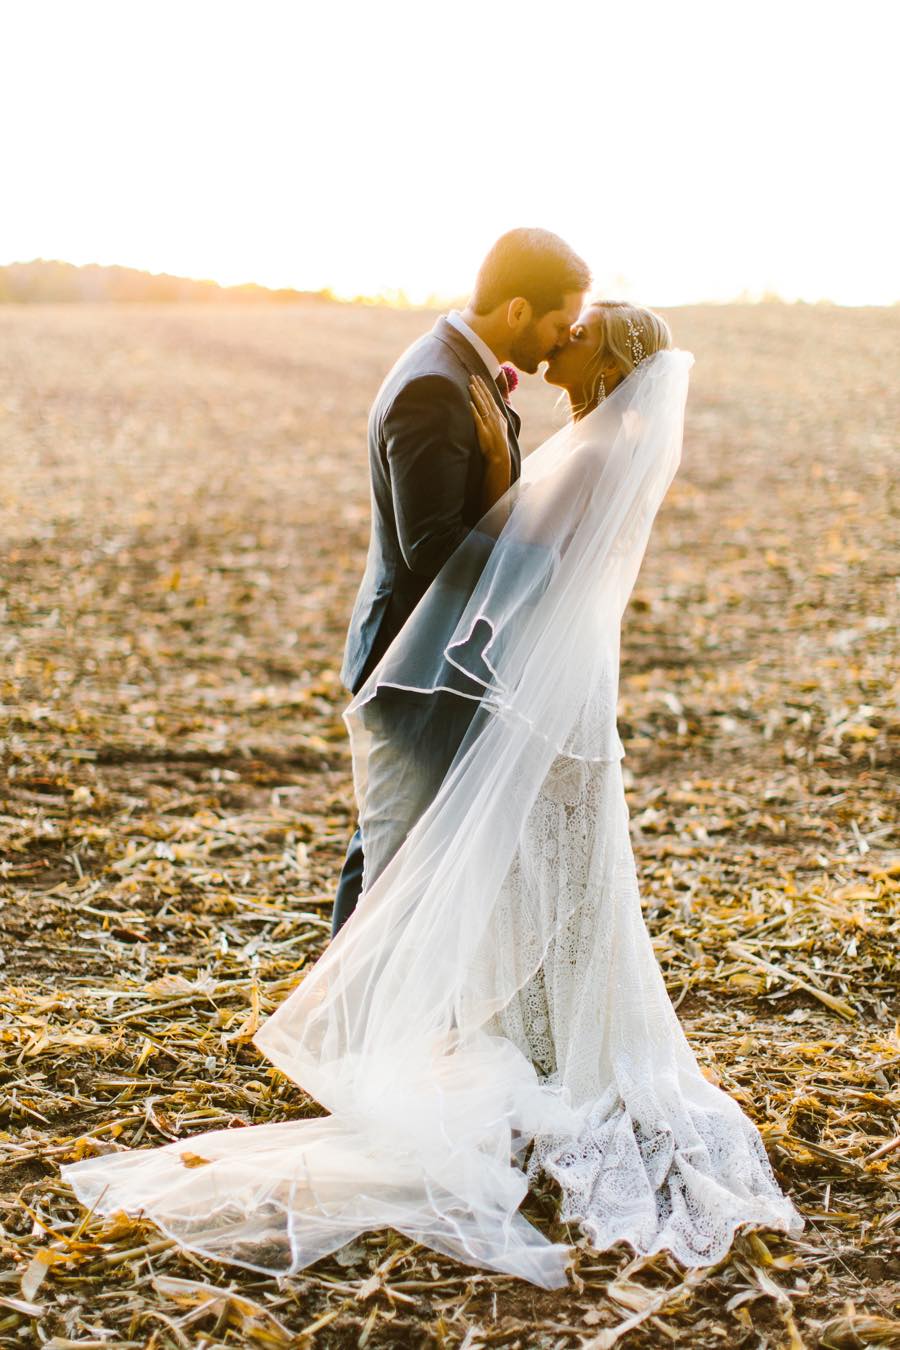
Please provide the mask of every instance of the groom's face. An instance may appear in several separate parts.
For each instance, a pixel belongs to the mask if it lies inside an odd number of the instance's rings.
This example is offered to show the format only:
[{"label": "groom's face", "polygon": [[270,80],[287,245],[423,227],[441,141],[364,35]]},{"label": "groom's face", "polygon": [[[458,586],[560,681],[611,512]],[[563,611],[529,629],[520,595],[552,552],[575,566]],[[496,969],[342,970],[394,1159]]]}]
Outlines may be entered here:
[{"label": "groom's face", "polygon": [[569,343],[571,329],[579,314],[583,299],[583,293],[567,293],[563,298],[562,306],[536,318],[529,307],[527,317],[523,316],[522,324],[513,337],[510,348],[510,356],[513,364],[519,369],[528,373],[535,373],[542,361],[549,360]]}]

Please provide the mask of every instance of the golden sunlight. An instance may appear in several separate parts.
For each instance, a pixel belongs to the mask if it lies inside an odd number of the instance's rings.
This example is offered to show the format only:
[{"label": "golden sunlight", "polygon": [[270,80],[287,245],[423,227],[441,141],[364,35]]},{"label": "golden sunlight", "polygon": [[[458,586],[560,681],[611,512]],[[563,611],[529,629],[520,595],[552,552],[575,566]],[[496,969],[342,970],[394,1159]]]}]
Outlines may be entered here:
[{"label": "golden sunlight", "polygon": [[423,301],[465,294],[482,254],[500,232],[519,223],[554,228],[591,262],[599,290],[662,305],[763,295],[875,305],[900,300],[893,232],[891,110],[899,9],[878,0],[857,0],[850,28],[839,4],[652,2],[639,7],[581,2],[495,6],[464,0],[449,9],[392,0],[377,6],[354,2],[332,10],[279,0],[256,7],[218,0],[55,3],[21,0],[5,10],[10,53],[0,100],[8,129],[7,198],[0,227],[0,263],[37,257],[116,263],[185,275]]}]

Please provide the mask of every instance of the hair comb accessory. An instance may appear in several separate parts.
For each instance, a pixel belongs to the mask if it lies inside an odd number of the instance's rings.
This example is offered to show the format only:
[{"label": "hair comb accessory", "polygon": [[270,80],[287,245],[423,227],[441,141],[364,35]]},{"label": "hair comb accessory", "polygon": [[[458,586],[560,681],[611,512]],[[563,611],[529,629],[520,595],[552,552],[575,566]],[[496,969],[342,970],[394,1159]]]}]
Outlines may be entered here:
[{"label": "hair comb accessory", "polygon": [[629,343],[632,359],[635,366],[639,365],[646,355],[641,335],[639,329],[629,317],[626,321]]}]

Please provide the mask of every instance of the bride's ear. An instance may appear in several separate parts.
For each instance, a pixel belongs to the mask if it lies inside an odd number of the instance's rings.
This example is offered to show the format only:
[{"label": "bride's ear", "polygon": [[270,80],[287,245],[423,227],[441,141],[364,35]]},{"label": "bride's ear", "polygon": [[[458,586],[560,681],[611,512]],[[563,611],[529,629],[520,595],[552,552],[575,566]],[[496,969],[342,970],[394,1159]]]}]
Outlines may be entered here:
[{"label": "bride's ear", "polygon": [[609,353],[601,364],[600,369],[603,375],[607,392],[609,393],[621,383],[630,372],[613,354]]},{"label": "bride's ear", "polygon": [[515,331],[527,326],[532,317],[532,306],[524,297],[518,296],[509,301],[507,312],[507,321],[510,328]]}]

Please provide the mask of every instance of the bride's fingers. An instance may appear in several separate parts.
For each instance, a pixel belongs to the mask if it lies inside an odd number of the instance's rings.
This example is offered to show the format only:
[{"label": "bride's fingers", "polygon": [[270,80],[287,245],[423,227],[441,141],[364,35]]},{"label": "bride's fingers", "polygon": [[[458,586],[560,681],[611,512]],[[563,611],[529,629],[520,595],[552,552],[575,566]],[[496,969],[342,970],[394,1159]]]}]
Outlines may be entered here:
[{"label": "bride's fingers", "polygon": [[482,377],[473,375],[469,383],[472,396],[471,404],[476,421],[477,430],[487,436],[498,436],[501,432],[503,422],[495,401],[491,396]]},{"label": "bride's fingers", "polygon": [[472,406],[476,413],[480,423],[487,423],[488,419],[488,413],[484,401],[484,396],[477,391],[473,391]]},{"label": "bride's fingers", "polygon": [[485,420],[489,420],[493,407],[493,401],[481,376],[473,376],[471,382],[471,389],[474,397],[483,413]]}]

